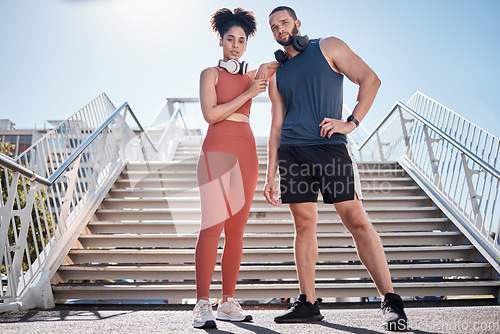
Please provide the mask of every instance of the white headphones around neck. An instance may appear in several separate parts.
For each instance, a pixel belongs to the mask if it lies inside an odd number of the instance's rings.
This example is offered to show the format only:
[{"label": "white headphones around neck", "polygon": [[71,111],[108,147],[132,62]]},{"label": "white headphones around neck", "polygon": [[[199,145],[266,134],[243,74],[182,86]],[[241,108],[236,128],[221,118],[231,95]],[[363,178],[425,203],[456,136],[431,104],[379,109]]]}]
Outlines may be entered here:
[{"label": "white headphones around neck", "polygon": [[223,68],[224,68],[231,74],[243,74],[247,73],[248,63],[244,61],[240,63],[234,59],[230,59],[226,62],[222,61],[224,60],[219,60],[219,61],[218,65]]}]

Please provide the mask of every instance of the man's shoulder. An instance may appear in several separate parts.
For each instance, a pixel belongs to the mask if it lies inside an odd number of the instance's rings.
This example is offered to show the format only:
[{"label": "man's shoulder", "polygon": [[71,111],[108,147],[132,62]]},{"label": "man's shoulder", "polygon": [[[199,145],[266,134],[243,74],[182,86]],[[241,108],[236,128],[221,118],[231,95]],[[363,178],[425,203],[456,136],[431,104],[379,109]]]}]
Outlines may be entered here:
[{"label": "man's shoulder", "polygon": [[342,40],[336,37],[329,37],[321,39],[319,45],[324,55],[333,61],[340,55],[344,54],[349,48],[346,43]]},{"label": "man's shoulder", "polygon": [[328,37],[320,38],[318,39],[321,46],[325,45],[338,45],[344,43],[342,40],[336,37],[332,36]]}]

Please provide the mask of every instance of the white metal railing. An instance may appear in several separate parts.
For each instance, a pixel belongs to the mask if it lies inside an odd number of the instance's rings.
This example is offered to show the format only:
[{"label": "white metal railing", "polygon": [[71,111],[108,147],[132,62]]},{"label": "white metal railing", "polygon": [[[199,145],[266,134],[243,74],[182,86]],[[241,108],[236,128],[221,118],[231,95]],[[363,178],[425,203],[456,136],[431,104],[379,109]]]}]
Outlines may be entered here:
[{"label": "white metal railing", "polygon": [[[171,158],[178,142],[186,130],[182,114],[182,104],[177,104],[169,121],[162,127],[157,127],[154,131],[162,133],[154,142],[141,126],[127,103],[116,109],[104,93],[91,102],[47,134],[14,160],[2,155],[0,159],[0,179],[2,186],[0,191],[0,253],[2,278],[0,282],[0,310],[39,307],[47,308],[53,304],[50,280],[80,233],[128,161],[165,161]],[[125,122],[129,114],[140,130],[134,130]]]},{"label": "white metal railing", "polygon": [[359,156],[361,160],[383,161],[399,161],[412,176],[432,197],[493,266],[500,273],[500,205],[499,201],[500,179],[498,156],[500,145],[499,138],[483,130],[474,124],[417,91],[406,105],[399,101],[381,122],[359,147]]},{"label": "white metal railing", "polygon": [[417,91],[408,102],[407,105],[410,109],[415,110],[418,114],[468,149],[484,161],[493,166],[496,170],[500,170],[500,161],[498,158],[500,151],[499,138],[489,133],[463,117],[421,93]]}]

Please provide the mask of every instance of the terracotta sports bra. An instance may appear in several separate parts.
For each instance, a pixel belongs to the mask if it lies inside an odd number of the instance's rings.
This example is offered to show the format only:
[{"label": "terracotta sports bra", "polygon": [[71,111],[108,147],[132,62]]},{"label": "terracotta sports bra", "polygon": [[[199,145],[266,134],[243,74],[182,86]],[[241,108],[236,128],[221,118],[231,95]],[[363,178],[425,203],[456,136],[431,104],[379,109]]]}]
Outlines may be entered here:
[{"label": "terracotta sports bra", "polygon": [[[217,97],[217,104],[223,104],[228,102],[240,95],[248,89],[252,83],[251,80],[247,74],[229,74],[226,70],[221,68],[217,66],[216,68],[219,73],[217,84],[215,86]],[[239,113],[245,115],[249,117],[252,99],[250,99],[238,109],[234,113]]]}]

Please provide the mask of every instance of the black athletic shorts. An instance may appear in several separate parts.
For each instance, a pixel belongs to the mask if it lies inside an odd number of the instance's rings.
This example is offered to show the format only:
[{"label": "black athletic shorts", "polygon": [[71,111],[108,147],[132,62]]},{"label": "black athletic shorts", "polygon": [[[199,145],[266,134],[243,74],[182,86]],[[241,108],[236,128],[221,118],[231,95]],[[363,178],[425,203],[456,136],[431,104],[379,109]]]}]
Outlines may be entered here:
[{"label": "black athletic shorts", "polygon": [[361,201],[362,197],[358,169],[347,146],[343,144],[323,144],[319,145],[297,146],[282,146],[278,149],[281,199],[283,203],[317,202],[318,192],[321,191],[324,203],[335,203],[354,199],[354,193]]}]

